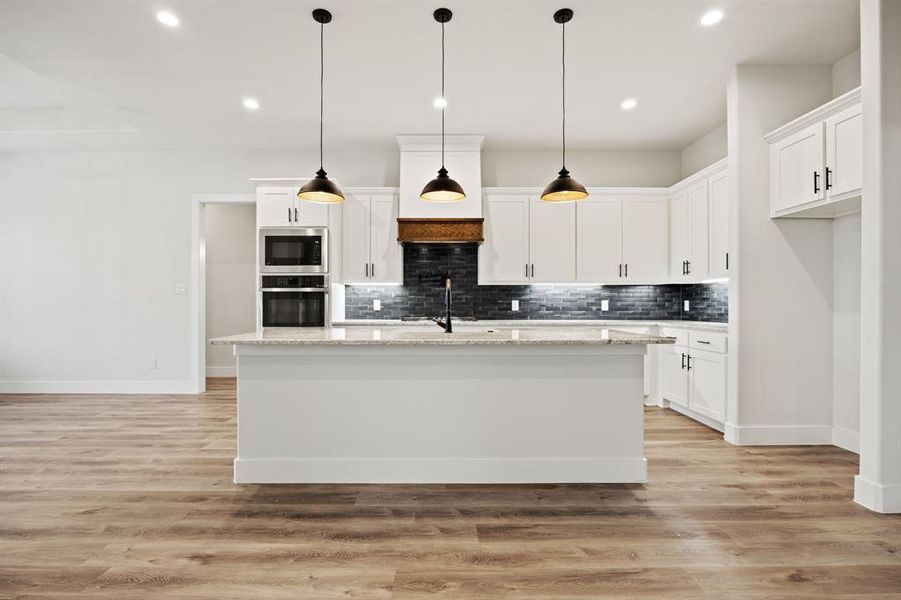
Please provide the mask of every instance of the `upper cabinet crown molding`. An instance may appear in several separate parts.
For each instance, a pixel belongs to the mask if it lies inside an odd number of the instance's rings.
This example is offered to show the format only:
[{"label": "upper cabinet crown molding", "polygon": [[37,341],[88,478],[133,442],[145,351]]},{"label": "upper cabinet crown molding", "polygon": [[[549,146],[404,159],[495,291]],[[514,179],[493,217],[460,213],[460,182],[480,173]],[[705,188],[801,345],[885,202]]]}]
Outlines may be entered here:
[{"label": "upper cabinet crown molding", "polygon": [[728,169],[728,158],[723,158],[672,185],[666,192],[670,194],[678,192],[691,187],[716,175]]},{"label": "upper cabinet crown molding", "polygon": [[857,87],[784,125],[768,133],[764,137],[765,141],[772,144],[812,125],[825,120],[830,116],[861,102],[861,88]]}]

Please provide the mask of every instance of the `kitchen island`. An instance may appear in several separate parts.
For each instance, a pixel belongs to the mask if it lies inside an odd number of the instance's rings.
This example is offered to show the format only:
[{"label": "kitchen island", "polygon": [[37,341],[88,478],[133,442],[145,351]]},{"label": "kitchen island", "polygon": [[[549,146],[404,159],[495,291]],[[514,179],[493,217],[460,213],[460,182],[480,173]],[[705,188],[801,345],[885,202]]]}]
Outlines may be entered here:
[{"label": "kitchen island", "polygon": [[238,441],[234,469],[236,483],[478,483],[645,482],[646,476],[643,418],[643,357],[649,344],[673,343],[672,339],[595,327],[482,327],[471,325],[447,334],[435,326],[367,326],[272,330],[214,339],[211,344],[234,344],[238,368]]}]

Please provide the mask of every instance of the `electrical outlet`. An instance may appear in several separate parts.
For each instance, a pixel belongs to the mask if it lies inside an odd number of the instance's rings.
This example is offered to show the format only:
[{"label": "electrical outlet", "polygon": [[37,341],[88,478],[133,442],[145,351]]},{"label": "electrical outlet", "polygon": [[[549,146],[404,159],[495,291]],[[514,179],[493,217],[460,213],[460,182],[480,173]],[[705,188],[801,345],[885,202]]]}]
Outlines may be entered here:
[{"label": "electrical outlet", "polygon": [[685,312],[689,312],[690,310],[690,301],[688,300],[684,300],[683,305],[683,309]]},{"label": "electrical outlet", "polygon": [[177,284],[175,287],[175,293],[176,295],[180,295],[182,296],[187,295],[187,285],[185,284]]},{"label": "electrical outlet", "polygon": [[512,300],[511,303],[511,311],[512,311],[516,312],[520,310],[520,307],[519,300]]},{"label": "electrical outlet", "polygon": [[150,356],[148,362],[148,369],[154,370],[158,368],[158,364],[157,357],[154,356]]},{"label": "electrical outlet", "polygon": [[374,299],[373,302],[373,310],[376,311],[380,311],[381,309],[381,303],[380,299]]},{"label": "electrical outlet", "polygon": [[601,311],[605,311],[603,312],[609,311],[609,300],[604,299],[601,303]]}]

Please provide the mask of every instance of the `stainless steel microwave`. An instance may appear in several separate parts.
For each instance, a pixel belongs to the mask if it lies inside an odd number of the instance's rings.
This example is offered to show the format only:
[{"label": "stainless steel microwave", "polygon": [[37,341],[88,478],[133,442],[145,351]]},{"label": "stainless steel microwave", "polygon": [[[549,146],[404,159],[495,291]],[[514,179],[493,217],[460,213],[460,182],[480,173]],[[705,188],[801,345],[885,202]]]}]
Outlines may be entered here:
[{"label": "stainless steel microwave", "polygon": [[278,228],[260,229],[259,251],[260,261],[260,273],[290,273],[295,274],[328,272],[328,228]]}]

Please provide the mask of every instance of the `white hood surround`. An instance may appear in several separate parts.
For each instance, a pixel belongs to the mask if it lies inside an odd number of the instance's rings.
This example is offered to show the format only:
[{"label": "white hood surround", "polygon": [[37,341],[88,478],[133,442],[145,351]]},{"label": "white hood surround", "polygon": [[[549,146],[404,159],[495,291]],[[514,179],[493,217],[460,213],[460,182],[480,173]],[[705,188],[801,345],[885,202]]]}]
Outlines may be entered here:
[{"label": "white hood surround", "polygon": [[448,135],[445,139],[445,164],[450,176],[461,184],[467,196],[461,202],[447,203],[437,203],[425,201],[420,198],[420,193],[424,185],[434,178],[441,165],[441,135],[396,135],[400,151],[400,185],[399,218],[482,218],[481,173],[481,151],[484,135]]}]

